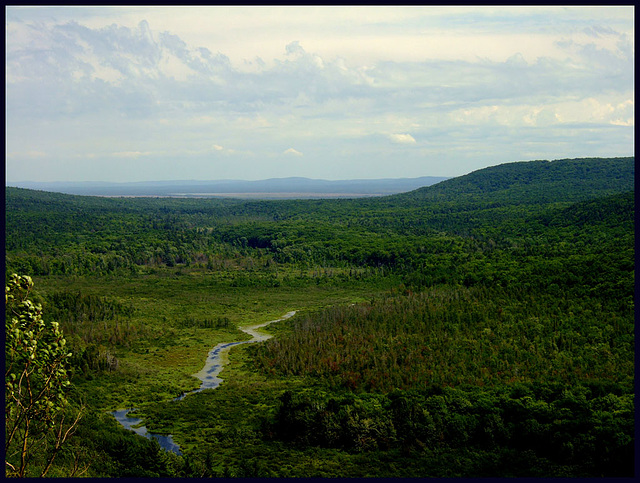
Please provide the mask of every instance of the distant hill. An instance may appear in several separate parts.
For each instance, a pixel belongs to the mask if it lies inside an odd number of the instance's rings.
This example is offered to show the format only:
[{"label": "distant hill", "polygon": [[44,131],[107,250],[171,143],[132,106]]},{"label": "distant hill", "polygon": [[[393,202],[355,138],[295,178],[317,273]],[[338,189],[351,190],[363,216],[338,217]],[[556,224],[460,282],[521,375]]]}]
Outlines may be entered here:
[{"label": "distant hill", "polygon": [[507,204],[540,204],[556,202],[575,202],[634,190],[635,178],[635,157],[621,157],[619,158],[588,158],[506,163],[475,171],[466,175],[447,180],[434,186],[420,188],[411,192],[397,195],[394,199],[421,203],[426,200],[439,201],[454,201],[458,203],[477,202],[494,205]]},{"label": "distant hill", "polygon": [[172,197],[226,197],[260,199],[308,198],[351,198],[389,195],[413,190],[438,183],[449,178],[425,176],[416,178],[372,179],[339,180],[335,181],[297,177],[277,178],[255,181],[231,180],[205,181],[160,181],[119,183],[97,182],[21,182],[9,183],[10,186],[52,192],[80,195],[103,196],[149,196]]},{"label": "distant hill", "polygon": [[216,234],[202,243],[220,242],[271,250],[278,255],[286,247],[286,260],[308,260],[307,255],[314,252],[320,261],[336,256],[363,264],[393,264],[402,259],[411,264],[432,253],[422,245],[400,257],[404,244],[423,236],[453,236],[479,240],[502,240],[505,247],[529,233],[534,238],[548,228],[591,227],[632,231],[635,169],[634,158],[569,160],[520,162],[491,167],[409,192],[387,196],[344,199],[249,200],[216,198],[106,197],[74,195],[11,187],[5,188],[5,241],[9,250],[31,246],[40,248],[64,241],[73,244],[85,239],[109,252],[113,251],[111,240],[121,237],[131,246],[142,246],[141,236],[144,231],[153,241],[183,230],[197,236],[196,226],[212,228]]},{"label": "distant hill", "polygon": [[619,158],[592,158],[513,162],[486,168],[430,186],[417,189],[413,191],[389,196],[356,201],[368,211],[367,225],[395,224],[415,233],[426,228],[466,235],[475,230],[494,230],[504,222],[516,218],[524,219],[552,207],[565,208],[572,204],[627,193],[634,193],[635,177],[635,157]]}]

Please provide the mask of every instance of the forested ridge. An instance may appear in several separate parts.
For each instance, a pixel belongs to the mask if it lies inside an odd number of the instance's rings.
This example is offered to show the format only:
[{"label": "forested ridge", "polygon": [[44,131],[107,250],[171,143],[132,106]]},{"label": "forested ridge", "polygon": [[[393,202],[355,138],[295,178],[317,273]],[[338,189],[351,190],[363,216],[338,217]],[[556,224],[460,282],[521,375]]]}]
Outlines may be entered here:
[{"label": "forested ridge", "polygon": [[[75,435],[74,452],[94,460],[88,471],[95,476],[633,476],[634,408],[635,158],[593,158],[509,163],[488,168],[407,193],[368,199],[246,201],[222,199],[100,198],[5,188],[6,273],[33,275],[45,316],[58,320],[73,349],[75,397],[93,407]],[[277,315],[298,308],[301,314],[270,329],[277,336],[261,344],[234,349],[227,373],[237,379],[174,404],[167,402],[172,393],[188,390],[198,364],[194,346],[203,354],[209,341],[232,339],[243,316],[266,311]],[[167,455],[150,441],[124,434],[103,412],[126,403],[141,407],[148,426],[177,437],[186,456]],[[73,458],[62,455],[58,463],[60,476]],[[89,442],[98,435],[106,442],[101,448]],[[127,439],[128,450],[123,454],[116,441]]]}]

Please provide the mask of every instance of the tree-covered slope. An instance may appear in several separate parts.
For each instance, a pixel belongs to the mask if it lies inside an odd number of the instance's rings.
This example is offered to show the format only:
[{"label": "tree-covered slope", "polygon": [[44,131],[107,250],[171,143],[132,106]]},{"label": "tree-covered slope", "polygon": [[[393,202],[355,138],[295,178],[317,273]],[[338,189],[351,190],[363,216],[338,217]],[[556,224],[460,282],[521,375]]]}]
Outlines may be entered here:
[{"label": "tree-covered slope", "polygon": [[416,201],[427,200],[454,201],[463,202],[464,200],[506,202],[511,204],[520,203],[532,203],[539,204],[565,201],[579,201],[591,198],[633,190],[634,186],[635,157],[624,158],[596,158],[566,159],[551,161],[536,161],[507,163],[478,170],[463,176],[450,179],[429,187],[421,188],[405,194],[395,195],[396,199]]},{"label": "tree-covered slope", "polygon": [[432,186],[378,200],[369,200],[372,205],[377,204],[379,217],[385,210],[392,213],[402,206],[403,217],[384,216],[387,221],[412,230],[436,230],[465,235],[477,234],[492,227],[537,213],[552,205],[563,206],[600,197],[633,191],[635,179],[635,158],[596,158],[508,163],[483,169],[458,177],[447,180]]},{"label": "tree-covered slope", "polygon": [[[414,192],[374,199],[259,201],[154,198],[118,199],[73,196],[6,188],[6,271],[35,275],[46,289],[40,298],[49,314],[60,321],[74,353],[78,396],[99,406],[80,426],[74,445],[94,464],[92,476],[289,476],[474,477],[483,476],[576,477],[629,476],[633,474],[635,217],[634,157],[513,163],[488,168]],[[269,328],[277,335],[265,344],[239,346],[230,353],[229,380],[213,392],[204,391],[177,404],[169,400],[169,390],[187,385],[180,364],[199,346],[204,358],[210,344],[180,346],[182,339],[229,340],[235,322],[264,309],[262,303],[272,310],[300,310],[294,318]],[[150,430],[171,432],[187,456],[167,458],[158,448],[118,436],[118,429],[104,420],[104,400],[135,400]]]},{"label": "tree-covered slope", "polygon": [[[415,264],[427,253],[440,252],[442,245],[469,244],[471,239],[498,241],[530,230],[529,223],[539,224],[533,217],[552,207],[565,208],[572,203],[633,191],[634,158],[611,158],[510,163],[481,170],[409,193],[376,199],[259,201],[151,198],[116,199],[64,195],[6,187],[6,245],[10,266],[32,267],[35,273],[51,273],[53,259],[63,246],[70,247],[66,254],[78,252],[75,263],[102,270],[123,267],[128,269],[147,264],[190,263],[196,260],[211,260],[235,250],[255,250],[279,263],[382,265],[386,266]],[[15,265],[19,257],[31,257],[27,263]]]}]

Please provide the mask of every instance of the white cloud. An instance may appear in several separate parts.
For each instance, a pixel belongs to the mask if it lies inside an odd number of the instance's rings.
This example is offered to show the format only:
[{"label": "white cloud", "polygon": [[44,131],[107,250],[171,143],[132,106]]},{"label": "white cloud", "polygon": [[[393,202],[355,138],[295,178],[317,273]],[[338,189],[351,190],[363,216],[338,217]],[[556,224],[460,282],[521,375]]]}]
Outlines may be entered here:
[{"label": "white cloud", "polygon": [[[237,150],[233,148],[227,148],[217,144],[213,144],[212,149],[216,152],[221,153],[227,155],[237,155],[252,156],[253,154],[250,150]],[[197,151],[197,154],[204,154],[206,151]]]},{"label": "white cloud", "polygon": [[415,144],[416,140],[409,134],[390,134],[389,137],[394,143],[403,144]]},{"label": "white cloud", "polygon": [[[111,160],[121,162],[154,154],[154,167],[166,163],[164,172],[184,175],[171,161],[179,154],[186,164],[192,158],[195,178],[199,161],[243,174],[263,156],[306,155],[300,169],[325,170],[324,178],[348,170],[370,177],[385,176],[391,162],[395,174],[404,176],[432,174],[424,161],[451,151],[498,161],[497,153],[516,153],[525,129],[539,130],[525,152],[547,152],[554,159],[556,146],[575,146],[589,157],[595,144],[585,142],[587,129],[602,153],[633,153],[634,85],[633,8],[500,8],[362,7],[354,8],[256,7],[86,8],[8,7],[6,22],[6,150],[11,174],[45,145],[52,173],[61,159],[95,153],[86,169]],[[397,169],[396,152],[390,142],[418,147],[407,151],[407,173]],[[143,178],[150,176],[139,163],[129,163],[131,171]],[[225,163],[223,155],[234,154],[235,163]],[[429,139],[428,147],[415,140]]]},{"label": "white cloud", "polygon": [[130,151],[122,151],[120,152],[115,152],[111,154],[115,157],[124,158],[137,158],[151,155],[153,154],[152,152]]},{"label": "white cloud", "polygon": [[617,95],[602,95],[579,100],[558,100],[544,104],[533,105],[529,104],[514,105],[510,103],[458,109],[451,112],[448,117],[453,123],[463,125],[500,125],[513,127],[524,126],[536,126],[540,127],[563,124],[571,125],[582,124],[608,124],[625,126],[633,125],[634,101],[628,98],[629,93],[624,93]]},{"label": "white cloud", "polygon": [[303,153],[293,148],[288,148],[290,149],[285,150],[283,154],[287,155],[302,156],[303,156]]},{"label": "white cloud", "polygon": [[31,150],[32,151],[20,152],[13,152],[7,153],[7,158],[14,158],[18,159],[25,158],[42,158],[47,157],[47,153],[43,151],[39,151]]}]

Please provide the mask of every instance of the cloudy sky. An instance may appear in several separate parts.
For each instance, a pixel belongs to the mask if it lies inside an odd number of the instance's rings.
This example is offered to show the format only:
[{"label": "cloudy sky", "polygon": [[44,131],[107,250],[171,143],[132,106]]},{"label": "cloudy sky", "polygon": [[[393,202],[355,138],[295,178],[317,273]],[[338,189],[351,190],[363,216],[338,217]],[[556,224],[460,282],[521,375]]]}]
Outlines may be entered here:
[{"label": "cloudy sky", "polygon": [[256,179],[295,176],[332,179],[456,176],[503,162],[581,157],[631,156],[634,152],[634,7],[443,7],[6,7],[6,181],[106,181]]}]

